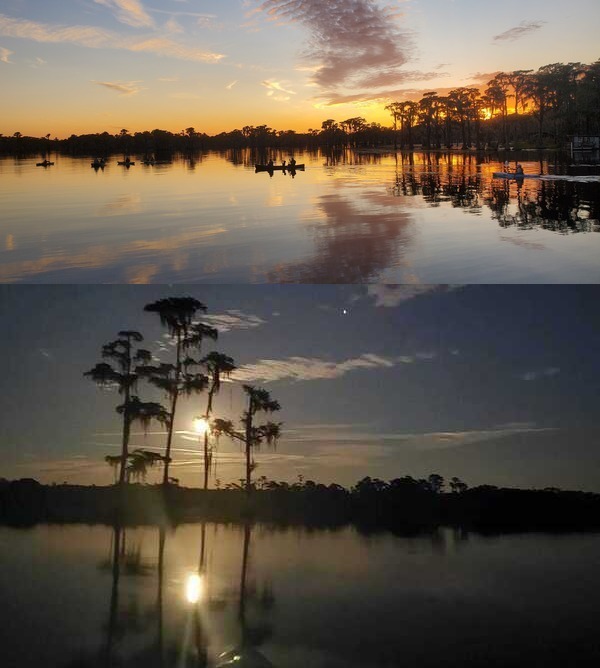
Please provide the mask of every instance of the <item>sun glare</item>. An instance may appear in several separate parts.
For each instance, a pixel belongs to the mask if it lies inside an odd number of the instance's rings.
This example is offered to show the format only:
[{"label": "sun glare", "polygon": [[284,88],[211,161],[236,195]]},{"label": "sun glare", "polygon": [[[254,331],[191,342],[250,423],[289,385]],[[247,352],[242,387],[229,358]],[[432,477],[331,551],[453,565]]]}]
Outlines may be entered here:
[{"label": "sun glare", "polygon": [[209,423],[205,418],[201,417],[194,418],[194,429],[197,434],[202,435],[209,431]]},{"label": "sun glare", "polygon": [[202,599],[204,591],[204,582],[202,577],[196,573],[192,573],[187,576],[185,588],[185,596],[188,603],[192,604],[196,604]]}]

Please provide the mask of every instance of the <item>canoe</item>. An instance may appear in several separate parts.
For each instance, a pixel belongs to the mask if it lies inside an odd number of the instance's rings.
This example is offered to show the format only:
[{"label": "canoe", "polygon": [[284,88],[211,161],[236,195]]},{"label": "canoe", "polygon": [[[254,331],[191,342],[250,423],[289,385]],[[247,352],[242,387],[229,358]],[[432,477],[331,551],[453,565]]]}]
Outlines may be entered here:
[{"label": "canoe", "polygon": [[91,162],[91,167],[96,168],[104,167],[106,165],[106,161],[102,160],[100,161],[95,161]]},{"label": "canoe", "polygon": [[116,164],[123,166],[130,166],[135,165],[135,162],[133,161],[118,161],[118,163]]},{"label": "canoe", "polygon": [[52,162],[45,160],[45,161],[38,163],[36,163],[36,166],[40,166],[45,167],[54,165],[54,162]]},{"label": "canoe", "polygon": [[541,174],[519,174],[507,172],[498,172],[493,174],[493,178],[515,179],[534,178],[540,178]]},{"label": "canoe", "polygon": [[267,171],[267,172],[274,171],[296,171],[301,170],[302,172],[305,168],[305,164],[297,164],[293,166],[287,165],[274,165],[272,166],[256,164],[255,169],[256,172],[260,172]]}]

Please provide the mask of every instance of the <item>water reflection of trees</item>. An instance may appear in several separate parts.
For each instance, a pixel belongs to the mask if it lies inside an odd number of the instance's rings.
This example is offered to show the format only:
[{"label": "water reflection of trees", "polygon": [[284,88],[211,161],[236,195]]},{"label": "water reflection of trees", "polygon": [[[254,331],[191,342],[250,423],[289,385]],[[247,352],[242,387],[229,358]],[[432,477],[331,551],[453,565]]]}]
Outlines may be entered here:
[{"label": "water reflection of trees", "polygon": [[244,526],[237,617],[240,629],[240,642],[236,647],[220,655],[217,668],[225,668],[229,666],[236,666],[240,668],[272,668],[273,664],[259,651],[260,646],[270,638],[273,632],[272,627],[267,618],[269,613],[275,605],[275,599],[272,588],[267,584],[260,590],[252,578],[250,568],[251,559],[250,548],[253,525],[247,521]]},{"label": "water reflection of trees", "polygon": [[[229,605],[228,597],[214,590],[215,574],[210,572],[209,543],[206,523],[200,524],[200,541],[196,574],[189,574],[185,589],[184,616],[178,616],[176,625],[165,630],[165,594],[168,587],[166,556],[167,528],[158,526],[155,558],[151,561],[142,549],[142,540],[138,531],[127,528],[118,523],[112,527],[109,554],[97,567],[110,576],[111,583],[107,614],[102,629],[102,641],[97,651],[79,655],[64,665],[68,668],[164,668],[175,666],[182,668],[206,668],[210,665],[221,667],[232,665],[242,668],[272,668],[272,664],[261,654],[260,647],[272,636],[272,626],[267,620],[276,603],[272,588],[267,582],[259,586],[253,576],[251,544],[253,525],[249,521],[243,527],[238,584],[235,588],[234,605]],[[208,616],[227,610],[231,611],[233,648],[210,661],[211,626]],[[140,598],[146,590],[139,581],[134,587],[125,587],[125,578],[154,579],[154,598]],[[196,597],[190,597],[187,586],[190,576],[198,578],[199,590]]]},{"label": "water reflection of trees", "polygon": [[430,173],[420,174],[401,172],[397,172],[395,181],[389,192],[396,196],[408,197],[420,195],[429,204],[435,208],[444,202],[449,202],[454,208],[461,208],[473,213],[480,213],[482,209],[481,198],[481,178],[477,175],[463,175],[451,181],[444,181],[439,173]]},{"label": "water reflection of trees", "polygon": [[[577,182],[565,180],[531,180],[519,183],[509,180],[491,180],[488,184],[482,173],[466,160],[458,165],[442,161],[438,158],[416,166],[397,163],[394,180],[388,190],[394,196],[407,198],[419,196],[432,207],[438,207],[442,203],[448,203],[454,208],[459,208],[471,213],[481,213],[485,204],[491,211],[493,219],[498,221],[502,227],[518,226],[524,229],[540,228],[558,232],[591,232],[600,231],[600,184]],[[542,163],[537,168],[543,172],[546,166]]]},{"label": "water reflection of trees", "polygon": [[522,229],[540,228],[562,233],[583,232],[600,232],[600,193],[593,193],[594,188],[586,188],[595,184],[577,184],[565,181],[549,182],[542,181],[533,189],[516,188],[516,198],[509,183],[494,183],[484,199],[486,205],[491,209],[493,219],[497,220],[502,227],[518,227]]}]

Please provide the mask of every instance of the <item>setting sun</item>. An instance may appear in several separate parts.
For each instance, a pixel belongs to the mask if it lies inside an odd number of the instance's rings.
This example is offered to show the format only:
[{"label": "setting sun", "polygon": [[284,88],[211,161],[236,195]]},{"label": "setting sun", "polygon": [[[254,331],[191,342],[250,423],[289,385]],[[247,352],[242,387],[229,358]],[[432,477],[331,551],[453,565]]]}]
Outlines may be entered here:
[{"label": "setting sun", "polygon": [[201,417],[196,417],[194,420],[194,429],[197,434],[202,435],[210,431],[210,427],[208,422],[205,418]]},{"label": "setting sun", "polygon": [[204,591],[204,582],[203,577],[196,573],[192,573],[187,576],[185,586],[185,598],[188,603],[193,604],[200,602],[203,597]]}]

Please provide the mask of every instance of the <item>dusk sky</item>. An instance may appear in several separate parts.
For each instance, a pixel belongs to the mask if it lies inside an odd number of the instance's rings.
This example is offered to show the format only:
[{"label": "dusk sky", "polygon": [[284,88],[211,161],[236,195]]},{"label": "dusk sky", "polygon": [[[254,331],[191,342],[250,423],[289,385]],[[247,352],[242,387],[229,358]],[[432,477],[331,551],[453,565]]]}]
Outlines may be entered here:
[{"label": "dusk sky", "polygon": [[[365,475],[387,479],[408,474],[418,478],[436,472],[449,478],[456,475],[472,485],[485,483],[508,486],[576,488],[600,492],[600,424],[597,407],[600,381],[598,286],[176,286],[0,286],[0,313],[3,347],[0,394],[3,398],[0,478],[34,477],[44,482],[111,483],[112,473],[102,458],[119,452],[121,423],[114,409],[119,396],[99,389],[81,375],[100,360],[99,349],[122,329],[137,329],[145,335],[145,345],[166,362],[163,332],[155,316],[142,312],[145,304],[166,296],[193,295],[210,307],[205,321],[221,329],[218,343],[205,346],[232,355],[240,368],[236,379],[265,387],[282,405],[283,437],[276,451],[265,449],[257,456],[259,475],[293,482],[299,475],[322,482],[349,485]],[[204,410],[204,396],[184,401],[176,422],[174,475],[185,485],[200,486],[202,468],[196,436],[190,433],[192,418]],[[218,476],[223,483],[242,477],[242,457],[237,446],[222,439],[219,448]],[[240,388],[229,382],[222,390],[215,409],[220,416],[236,418],[242,411]],[[162,447],[163,434],[136,432],[132,447]],[[142,385],[139,392],[143,399],[160,398]]]},{"label": "dusk sky", "polygon": [[177,132],[189,126],[210,134],[263,123],[280,130],[318,128],[323,120],[363,116],[370,122],[391,123],[384,106],[390,101],[418,97],[432,89],[442,93],[456,86],[483,85],[499,70],[534,69],[553,62],[593,62],[598,58],[597,29],[600,24],[600,4],[595,0],[505,0],[501,3],[466,0],[345,1],[301,0],[68,0],[56,3],[39,0],[3,0],[0,15],[0,84],[2,88],[1,133],[64,137],[73,133],[135,131],[159,128]]}]

